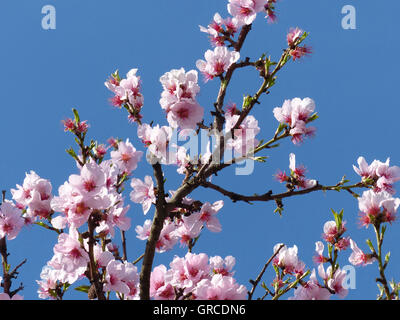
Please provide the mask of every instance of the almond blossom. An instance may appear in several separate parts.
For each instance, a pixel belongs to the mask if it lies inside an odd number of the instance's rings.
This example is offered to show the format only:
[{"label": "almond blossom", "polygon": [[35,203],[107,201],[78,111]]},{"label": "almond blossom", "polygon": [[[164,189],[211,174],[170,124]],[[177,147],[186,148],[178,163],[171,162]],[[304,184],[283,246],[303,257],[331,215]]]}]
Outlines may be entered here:
[{"label": "almond blossom", "polygon": [[12,201],[6,200],[0,205],[0,238],[7,237],[8,240],[12,240],[16,238],[25,223],[21,210],[14,205]]},{"label": "almond blossom", "polygon": [[320,264],[318,268],[318,273],[320,277],[324,280],[327,285],[327,287],[337,294],[342,298],[344,298],[348,293],[348,289],[344,288],[343,283],[346,277],[346,272],[342,270],[339,267],[332,275],[332,266],[329,266],[325,272],[323,265],[324,264]]},{"label": "almond blossom", "polygon": [[138,163],[141,159],[143,152],[141,151],[137,151],[128,138],[126,141],[122,141],[118,143],[118,150],[111,151],[111,156],[112,160],[124,173],[131,174],[131,172],[137,168]]},{"label": "almond blossom", "polygon": [[12,196],[15,201],[19,204],[27,208],[27,215],[32,218],[40,217],[42,218],[46,218],[51,215],[52,211],[50,204],[52,199],[52,186],[50,182],[46,179],[39,177],[34,171],[30,171],[30,174],[27,173],[22,185],[17,185],[17,189],[11,189]]},{"label": "almond blossom", "polygon": [[167,273],[167,269],[163,264],[154,268],[151,274],[150,281],[150,296],[156,300],[171,300],[175,298],[175,294],[173,286],[169,283],[170,277]]},{"label": "almond blossom", "polygon": [[139,137],[148,149],[149,157],[154,157],[164,163],[168,162],[167,161],[167,148],[171,139],[173,131],[171,127],[164,126],[160,127],[159,125],[152,127],[147,124],[143,124],[139,126],[137,132]]},{"label": "almond blossom", "polygon": [[396,213],[399,207],[400,203],[400,198],[394,198],[388,193],[384,191],[376,193],[372,190],[368,190],[363,192],[362,196],[358,198],[359,204],[359,208],[361,212],[360,217],[361,224],[368,227],[369,224],[372,224],[378,219],[383,222],[393,222],[396,218]]},{"label": "almond blossom", "polygon": [[247,296],[247,290],[245,286],[239,285],[233,277],[225,276],[221,274],[216,274],[210,279],[205,279],[199,282],[196,287],[193,291],[193,294],[196,300],[245,300]]},{"label": "almond blossom", "polygon": [[257,13],[263,11],[265,8],[265,6],[268,2],[268,0],[229,0],[227,7],[229,13],[234,17],[242,24],[249,25],[255,20]]},{"label": "almond blossom", "polygon": [[331,294],[328,289],[325,288],[320,285],[317,279],[315,269],[313,269],[309,280],[303,285],[297,287],[294,291],[294,296],[289,298],[289,300],[330,300]]},{"label": "almond blossom", "polygon": [[289,165],[290,173],[289,177],[285,172],[279,171],[276,175],[276,177],[281,183],[286,181],[288,188],[301,188],[306,189],[315,187],[317,185],[317,181],[313,179],[306,179],[305,176],[306,169],[303,165],[298,166],[296,163],[296,157],[294,153],[289,154]]},{"label": "almond blossom", "polygon": [[198,123],[202,121],[204,113],[204,108],[199,105],[197,101],[193,101],[185,99],[174,104],[170,107],[167,115],[167,119],[169,124],[172,128],[191,129],[195,129]]},{"label": "almond blossom", "polygon": [[142,204],[144,215],[149,211],[152,204],[156,202],[156,197],[154,191],[154,186],[152,178],[150,176],[146,176],[143,181],[134,177],[131,181],[131,186],[133,190],[130,194],[130,198],[133,202],[137,203]]},{"label": "almond blossom", "polygon": [[385,163],[378,160],[374,160],[369,166],[364,157],[357,158],[358,168],[353,165],[353,168],[356,173],[362,177],[362,182],[369,182],[373,183],[375,188],[374,191],[376,192],[385,191],[391,194],[395,193],[393,186],[393,184],[400,180],[400,167],[396,166],[390,166],[390,158],[387,159]]},{"label": "almond blossom", "polygon": [[212,24],[209,24],[207,28],[200,26],[200,31],[209,34],[212,44],[216,46],[224,46],[225,42],[225,33],[232,35],[237,32],[237,31],[240,26],[239,21],[235,18],[229,18],[223,19],[219,13],[215,13]]},{"label": "almond blossom", "polygon": [[202,59],[197,60],[196,65],[198,69],[202,72],[206,80],[210,80],[222,74],[227,71],[232,64],[238,61],[240,57],[240,53],[236,51],[231,51],[227,49],[229,48],[223,47],[216,47],[213,51],[209,50],[206,51],[204,56],[206,60],[200,60]]},{"label": "almond blossom", "polygon": [[[233,138],[227,140],[227,149],[234,149],[236,154],[244,157],[248,155],[251,151],[255,149],[259,142],[255,137],[260,131],[258,124],[258,122],[254,116],[249,115],[245,117],[240,125],[237,129],[233,130]],[[229,113],[225,113],[225,132],[230,132],[235,126],[240,116],[238,115],[232,115]]]},{"label": "almond blossom", "polygon": [[103,291],[107,292],[108,291],[113,291],[124,294],[129,294],[130,290],[128,286],[123,280],[125,276],[125,264],[119,261],[113,260],[108,263],[106,268],[106,272],[105,283],[103,287]]},{"label": "almond blossom", "polygon": [[235,272],[231,272],[236,262],[235,258],[232,256],[228,256],[223,259],[219,256],[215,256],[209,258],[211,268],[214,274],[220,274],[224,276],[233,276]]},{"label": "almond blossom", "polygon": [[351,264],[355,266],[359,266],[363,265],[364,266],[370,264],[371,264],[377,259],[370,254],[368,254],[364,253],[357,245],[355,241],[351,240],[350,241],[350,248],[352,249],[352,253],[348,259]]},{"label": "almond blossom", "polygon": [[[305,265],[298,257],[298,249],[296,245],[288,249],[285,244],[281,249],[276,257],[274,258],[273,263],[276,266],[282,269],[285,273],[290,274],[297,274],[302,275],[304,270]],[[275,254],[278,249],[283,244],[276,244],[273,250]]]},{"label": "almond blossom", "polygon": [[88,262],[90,261],[88,253],[84,249],[78,239],[79,235],[77,230],[73,228],[69,228],[69,233],[63,233],[59,235],[58,242],[54,247],[54,256],[47,264],[53,268],[60,271],[58,280],[64,283],[68,282],[71,284],[75,282],[86,270]]},{"label": "almond blossom", "polygon": [[131,69],[127,74],[125,79],[120,79],[117,70],[105,84],[106,87],[116,95],[111,99],[111,103],[115,106],[120,107],[125,104],[129,103],[133,108],[136,114],[134,120],[140,119],[142,116],[138,115],[143,105],[144,101],[143,95],[141,93],[141,82],[140,78],[137,74],[138,69]]},{"label": "almond blossom", "polygon": [[282,107],[277,107],[273,109],[273,113],[275,117],[280,123],[289,125],[290,130],[289,132],[292,137],[292,142],[297,145],[303,141],[304,137],[308,136],[313,135],[316,129],[313,127],[308,127],[306,126],[310,120],[313,113],[315,109],[315,103],[312,99],[308,98],[303,99],[295,98],[291,100],[285,100]]}]

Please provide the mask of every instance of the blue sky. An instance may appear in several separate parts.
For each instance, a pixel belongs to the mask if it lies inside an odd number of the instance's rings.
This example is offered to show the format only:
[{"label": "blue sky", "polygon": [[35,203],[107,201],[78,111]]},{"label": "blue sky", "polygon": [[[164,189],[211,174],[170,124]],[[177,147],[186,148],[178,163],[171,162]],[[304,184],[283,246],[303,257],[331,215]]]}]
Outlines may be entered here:
[{"label": "blue sky", "polygon": [[[61,121],[70,116],[73,106],[78,109],[82,118],[90,122],[90,137],[104,143],[110,137],[130,138],[138,148],[142,149],[136,135],[136,127],[126,121],[126,113],[112,108],[108,102],[110,95],[103,83],[116,68],[124,74],[132,68],[139,68],[145,100],[143,112],[145,122],[155,121],[165,126],[165,117],[158,103],[161,93],[160,76],[173,68],[196,69],[195,63],[210,46],[207,36],[199,32],[198,25],[208,25],[216,11],[227,17],[226,0],[124,1],[2,0],[0,6],[0,50],[2,116],[0,128],[3,155],[0,161],[1,188],[8,190],[24,180],[25,172],[33,170],[43,177],[51,180],[54,191],[77,170],[75,164],[64,150],[73,145],[73,137],[64,133]],[[277,3],[278,24],[268,24],[260,14],[242,50],[242,57],[248,56],[255,60],[264,52],[278,60],[289,29],[297,26],[311,33],[307,42],[313,49],[313,55],[291,63],[279,74],[278,83],[254,110],[261,128],[259,138],[270,139],[278,125],[271,112],[286,99],[310,97],[315,100],[320,119],[315,123],[318,133],[299,148],[286,140],[279,148],[264,153],[269,157],[267,164],[256,164],[255,171],[251,176],[235,176],[233,170],[229,169],[213,181],[238,193],[284,192],[284,188],[272,178],[277,169],[287,169],[289,152],[296,153],[298,161],[308,167],[308,176],[326,184],[336,184],[345,173],[351,181],[357,182],[359,178],[353,171],[352,166],[361,154],[370,162],[375,159],[383,161],[390,156],[392,164],[400,165],[400,152],[398,146],[398,119],[400,115],[397,94],[399,65],[395,56],[400,49],[397,34],[397,15],[400,5],[397,1],[386,1],[377,8],[376,1],[322,1],[318,0],[298,1],[282,0]],[[236,257],[236,279],[249,288],[248,279],[256,277],[277,242],[298,246],[300,258],[312,269],[315,240],[320,240],[324,222],[332,218],[330,208],[337,210],[344,209],[349,235],[365,250],[365,238],[374,238],[373,229],[360,229],[357,225],[358,208],[356,200],[346,193],[331,193],[312,194],[284,201],[285,209],[282,217],[273,214],[274,203],[232,204],[228,198],[219,214],[223,229],[221,234],[204,233],[193,251],[222,256],[232,255]],[[25,284],[23,294],[26,299],[37,299],[35,279],[39,279],[40,270],[52,256],[52,247],[57,240],[54,234],[35,226],[24,229],[16,240],[9,241],[10,261],[14,266],[24,258],[28,259],[18,280]],[[378,273],[376,264],[357,269],[356,289],[349,292],[348,299],[374,299],[377,293],[375,279]],[[226,101],[241,103],[243,94],[254,94],[260,81],[256,72],[242,69],[231,83]],[[383,249],[392,251],[392,258],[387,270],[388,278],[399,279],[400,251],[398,245],[400,227],[397,221],[388,230]],[[218,81],[201,82],[200,104],[210,111],[218,89]],[[57,30],[43,30],[41,26],[41,8],[48,3],[56,7]],[[357,30],[345,30],[341,28],[342,6],[353,4],[357,11]],[[129,258],[133,260],[143,252],[144,242],[137,240],[133,227],[128,236]],[[185,249],[177,247],[174,251],[156,256],[155,265],[169,263],[174,255],[185,255]],[[172,190],[178,187],[181,178],[173,168],[167,168],[167,188]],[[222,198],[210,190],[198,190],[192,197],[211,202]],[[133,226],[143,223],[144,219],[140,206],[133,204],[130,213]],[[134,173],[140,179],[152,172],[148,164],[143,161]],[[84,298],[83,294],[71,292],[65,298],[74,299]],[[345,252],[341,259],[345,265],[350,252]],[[272,281],[272,272],[265,279],[268,284]]]}]

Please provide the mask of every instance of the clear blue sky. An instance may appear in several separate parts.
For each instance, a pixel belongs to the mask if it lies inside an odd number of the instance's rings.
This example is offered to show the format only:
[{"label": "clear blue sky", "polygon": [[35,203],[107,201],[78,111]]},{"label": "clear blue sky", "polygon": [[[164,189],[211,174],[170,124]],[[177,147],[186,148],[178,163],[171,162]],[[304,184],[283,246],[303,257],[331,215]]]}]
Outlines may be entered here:
[{"label": "clear blue sky", "polygon": [[[27,171],[34,170],[42,177],[50,179],[55,191],[77,168],[64,150],[73,144],[72,136],[64,133],[61,120],[71,115],[71,108],[78,108],[82,118],[91,122],[90,136],[103,143],[111,136],[131,139],[136,146],[141,146],[136,136],[136,127],[126,122],[126,114],[111,107],[108,102],[110,95],[103,83],[110,73],[118,68],[123,75],[132,68],[139,68],[145,100],[143,112],[145,122],[155,121],[165,126],[165,118],[158,103],[161,91],[159,76],[174,68],[196,69],[195,63],[210,46],[207,36],[199,32],[198,24],[207,26],[216,11],[227,17],[226,0],[124,1],[66,0],[3,0],[0,4],[0,83],[2,155],[0,162],[0,187],[7,190],[22,182]],[[336,184],[345,173],[354,183],[359,179],[352,168],[360,154],[369,162],[375,159],[385,161],[389,155],[393,164],[400,165],[398,121],[400,115],[397,93],[399,66],[397,55],[400,49],[398,38],[398,1],[331,1],[312,0],[304,1],[282,0],[277,3],[278,24],[268,24],[260,14],[244,47],[242,56],[258,58],[263,52],[277,58],[284,47],[287,31],[297,26],[311,33],[307,43],[314,49],[311,56],[289,65],[279,76],[278,83],[254,110],[261,127],[260,138],[270,139],[277,126],[272,114],[273,107],[280,106],[285,98],[310,97],[315,100],[320,118],[316,123],[317,135],[299,148],[287,141],[279,148],[264,154],[270,157],[266,164],[257,164],[253,175],[238,177],[229,169],[213,181],[219,184],[247,194],[285,191],[271,176],[279,169],[287,169],[289,152],[296,153],[298,161],[307,167],[309,177],[317,179],[323,184]],[[283,218],[273,214],[274,203],[232,204],[228,198],[219,214],[223,229],[221,234],[204,232],[194,251],[221,256],[232,255],[236,257],[236,279],[249,287],[248,279],[255,278],[277,242],[298,245],[300,258],[310,267],[316,267],[313,263],[314,243],[320,239],[324,222],[331,219],[330,207],[336,210],[344,209],[349,234],[364,250],[366,237],[374,238],[372,229],[361,229],[357,227],[358,205],[348,193],[316,193],[286,200]],[[24,228],[16,240],[9,241],[10,261],[14,266],[25,257],[29,261],[21,270],[20,280],[26,285],[22,294],[27,299],[37,299],[35,279],[39,279],[40,270],[52,256],[52,247],[56,241],[56,235],[36,227]],[[377,293],[375,279],[378,274],[376,264],[357,269],[356,289],[349,292],[348,299],[374,299]],[[256,72],[240,71],[228,91],[227,101],[241,103],[243,94],[253,94],[260,82]],[[399,223],[394,223],[388,230],[383,249],[392,248],[392,259],[387,270],[388,278],[400,279]],[[143,252],[144,242],[135,239],[134,227],[145,220],[139,205],[133,204],[130,213],[133,226],[128,236],[129,258],[133,260]],[[206,84],[201,82],[200,104],[210,111],[218,89],[217,80]],[[44,31],[41,27],[42,7],[48,4],[54,5],[57,11],[57,29]],[[357,11],[357,30],[341,29],[342,6],[353,4]],[[174,254],[185,255],[185,249],[177,247],[174,251],[156,256],[155,265],[169,263]],[[173,168],[168,169],[167,189],[176,189],[181,178]],[[199,190],[193,196],[203,201],[214,201],[222,198],[209,190]],[[148,164],[143,161],[134,173],[140,179],[152,172]],[[66,298],[84,298],[83,294],[72,292]],[[341,259],[346,265],[350,252],[345,252]],[[265,280],[272,281],[272,272]]]}]

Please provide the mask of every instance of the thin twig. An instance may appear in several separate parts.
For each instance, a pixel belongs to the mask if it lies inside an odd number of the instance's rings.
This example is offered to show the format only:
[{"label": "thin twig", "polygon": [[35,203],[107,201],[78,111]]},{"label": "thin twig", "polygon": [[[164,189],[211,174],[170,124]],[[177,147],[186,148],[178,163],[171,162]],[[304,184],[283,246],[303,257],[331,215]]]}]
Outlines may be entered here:
[{"label": "thin twig", "polygon": [[277,250],[269,259],[257,277],[256,280],[252,281],[249,282],[251,282],[253,286],[250,292],[248,292],[248,300],[251,300],[253,296],[255,290],[259,283],[267,268],[274,258],[278,255],[280,251],[285,245],[283,244],[281,244],[279,248]]}]

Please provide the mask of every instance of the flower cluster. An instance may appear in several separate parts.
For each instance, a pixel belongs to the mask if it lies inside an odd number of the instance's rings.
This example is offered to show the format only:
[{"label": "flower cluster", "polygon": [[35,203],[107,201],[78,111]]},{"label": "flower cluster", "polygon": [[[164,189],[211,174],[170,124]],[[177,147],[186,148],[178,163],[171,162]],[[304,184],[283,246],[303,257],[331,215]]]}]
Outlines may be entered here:
[{"label": "flower cluster", "polygon": [[172,128],[191,129],[195,129],[197,124],[203,120],[204,109],[200,106],[196,100],[196,96],[199,92],[200,88],[197,83],[198,81],[198,75],[197,71],[193,70],[187,72],[182,68],[178,70],[174,69],[164,74],[160,79],[163,89],[161,96],[160,103],[161,107],[166,111],[168,123]]},{"label": "flower cluster", "polygon": [[[220,232],[222,229],[221,225],[216,215],[223,206],[223,201],[222,200],[214,202],[213,204],[208,202],[204,203],[198,210],[194,209],[188,216],[184,214],[173,219],[165,219],[163,227],[156,246],[157,252],[164,252],[172,249],[179,240],[183,244],[189,246],[193,240],[198,237],[205,225],[211,232]],[[150,233],[151,224],[151,220],[146,220],[143,226],[136,226],[137,237],[142,240],[147,240]],[[190,199],[186,199],[185,204],[190,205],[194,203],[194,201]],[[177,208],[178,211],[183,212],[187,212],[185,209]]]},{"label": "flower cluster", "polygon": [[161,126],[157,125],[152,127],[148,124],[143,124],[138,127],[137,134],[144,144],[148,149],[147,159],[151,164],[153,159],[159,162],[168,164],[169,159],[168,151],[167,149],[172,136],[173,130],[171,127],[165,126]]},{"label": "flower cluster", "polygon": [[238,61],[240,57],[240,53],[236,51],[230,51],[227,47],[223,46],[224,47],[217,47],[213,50],[207,50],[204,55],[205,61],[200,59],[196,61],[196,66],[205,77],[206,81],[211,80],[227,71],[232,64]]},{"label": "flower cluster", "polygon": [[223,19],[219,13],[215,13],[212,24],[209,24],[207,28],[200,26],[200,31],[206,33],[210,36],[211,43],[216,46],[224,46],[227,39],[235,34],[240,26],[238,20],[235,18],[229,18]]},{"label": "flower cluster", "polygon": [[291,153],[289,156],[289,163],[290,175],[287,175],[285,171],[280,171],[276,174],[276,178],[282,183],[286,182],[286,185],[289,190],[293,190],[296,188],[301,188],[306,189],[311,188],[317,185],[317,181],[312,179],[306,179],[305,176],[306,169],[303,165],[297,166],[296,163],[296,159],[295,154]]},{"label": "flower cluster", "polygon": [[19,208],[15,206],[13,202],[6,200],[0,205],[0,238],[8,237],[6,238],[9,240],[15,239],[26,222],[22,216],[22,212]]},{"label": "flower cluster", "polygon": [[[238,128],[233,130],[233,137],[227,140],[227,149],[233,149],[237,155],[244,156],[244,157],[248,155],[248,153],[255,149],[259,142],[255,137],[260,131],[258,124],[258,122],[254,116],[248,115],[243,120]],[[225,112],[225,132],[228,133],[234,128],[238,121],[240,117],[239,115],[229,112]],[[236,108],[233,105],[232,108]]]},{"label": "flower cluster", "polygon": [[274,108],[273,113],[276,119],[282,124],[288,125],[290,131],[289,132],[292,138],[292,142],[295,144],[299,144],[303,141],[304,137],[310,136],[314,134],[316,129],[313,127],[308,127],[306,126],[309,122],[314,120],[316,115],[312,113],[314,113],[315,107],[315,103],[312,99],[308,98],[303,99],[295,98],[291,100],[285,100],[282,107],[278,107]]},{"label": "flower cluster", "polygon": [[141,92],[141,82],[140,78],[137,74],[138,69],[131,69],[127,74],[125,79],[121,79],[119,75],[118,71],[112,74],[110,78],[105,82],[105,86],[115,95],[111,100],[112,105],[120,108],[123,106],[127,109],[129,113],[129,117],[132,121],[136,121],[140,123],[142,116],[140,112],[144,102],[144,98]]},{"label": "flower cluster", "polygon": [[232,269],[235,263],[235,259],[230,256],[223,259],[218,256],[209,258],[206,254],[202,253],[198,254],[187,253],[183,259],[176,256],[170,264],[170,270],[163,265],[155,267],[151,275],[150,290],[151,297],[157,300],[171,300],[176,299],[181,300],[185,299],[198,300],[242,300],[246,298],[247,292],[246,288],[242,285],[238,284],[233,277]]},{"label": "flower cluster", "polygon": [[297,27],[292,29],[291,29],[289,33],[287,35],[287,42],[290,49],[289,54],[292,56],[293,60],[299,59],[304,56],[312,53],[311,47],[307,46],[300,46],[299,43],[304,35],[306,33],[305,32]]},{"label": "flower cluster", "polygon": [[16,200],[17,206],[26,211],[26,216],[32,220],[34,220],[38,217],[47,219],[53,212],[51,207],[52,195],[52,186],[50,182],[46,179],[40,178],[33,170],[29,174],[27,173],[22,185],[16,185],[17,189],[11,189],[13,200]]},{"label": "flower cluster", "polygon": [[387,159],[385,163],[378,160],[374,160],[369,166],[364,157],[359,157],[357,161],[359,167],[353,166],[353,168],[356,173],[362,177],[362,181],[368,183],[373,184],[375,192],[385,191],[391,194],[395,193],[393,186],[394,183],[400,180],[400,167],[396,166],[390,166],[390,158]]},{"label": "flower cluster", "polygon": [[[267,11],[268,16],[272,16],[271,12],[274,8],[270,5],[276,1],[260,0],[229,0],[228,7],[227,5],[228,11],[233,17],[237,19],[238,23],[241,25],[249,25],[253,23],[256,18],[257,13],[264,11]],[[268,10],[270,11],[268,14]]]}]

